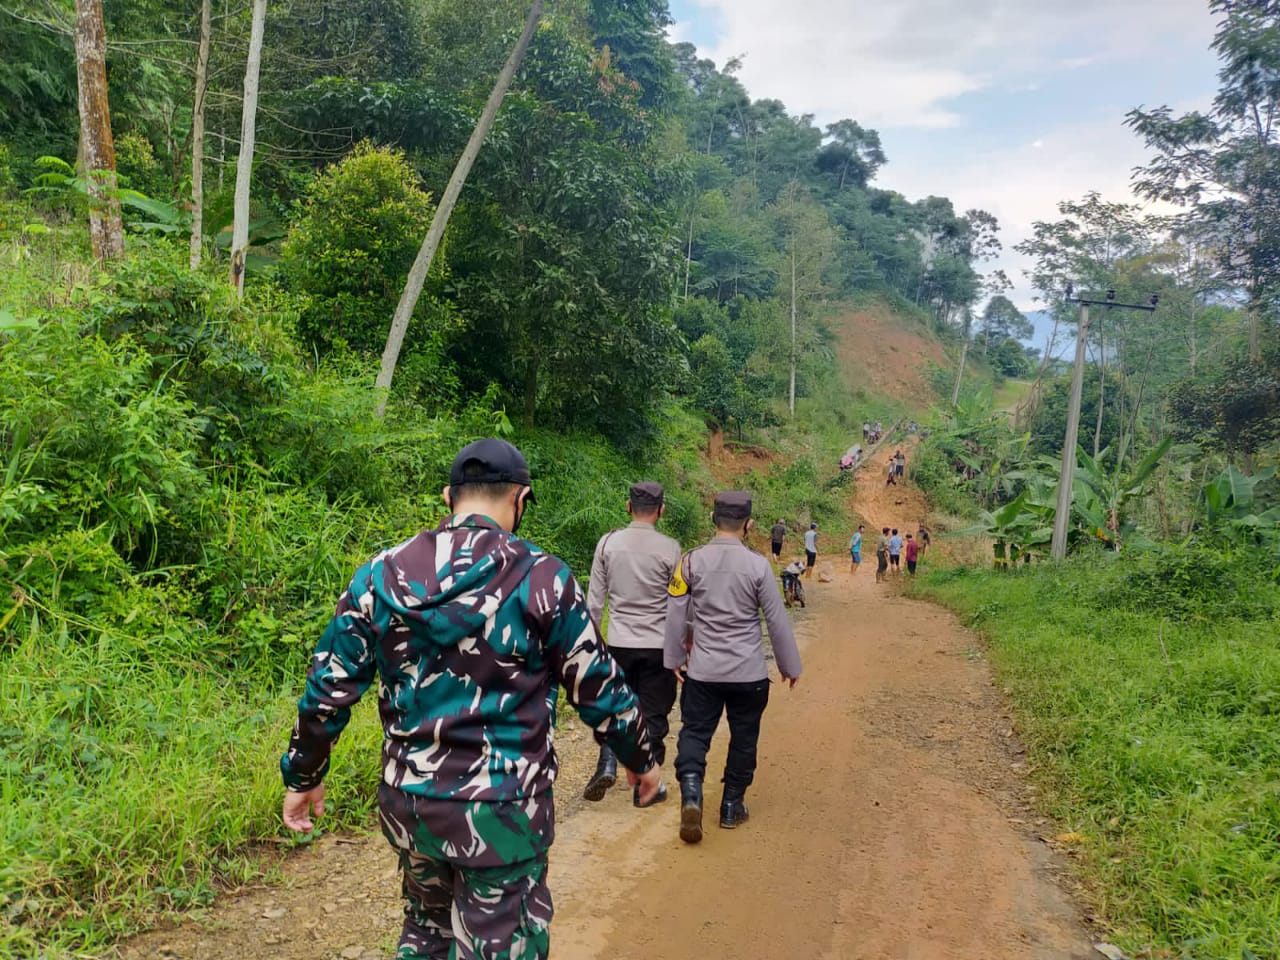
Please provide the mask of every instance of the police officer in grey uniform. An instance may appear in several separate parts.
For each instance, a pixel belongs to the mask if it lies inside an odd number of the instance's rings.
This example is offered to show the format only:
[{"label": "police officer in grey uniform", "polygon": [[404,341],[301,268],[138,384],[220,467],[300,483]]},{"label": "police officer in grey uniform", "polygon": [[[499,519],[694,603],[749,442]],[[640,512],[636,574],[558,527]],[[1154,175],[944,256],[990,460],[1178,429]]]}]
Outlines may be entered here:
[{"label": "police officer in grey uniform", "polygon": [[751,524],[752,499],[750,492],[730,491],[716,496],[713,517],[717,537],[685,555],[669,588],[664,659],[666,667],[685,673],[681,700],[682,722],[675,765],[682,799],[680,837],[689,844],[702,839],[702,789],[709,747],[722,714],[727,714],[730,739],[723,778],[724,790],[720,810],[720,827],[733,829],[749,819],[744,794],[754,779],[760,724],[768,699],[770,682],[765,659],[760,616],[763,611],[779,673],[794,686],[802,670],[794,635],[768,561],[742,542]]},{"label": "police officer in grey uniform", "polygon": [[[592,564],[587,603],[592,620],[599,626],[607,602],[610,614],[607,641],[610,652],[639,699],[656,762],[661,765],[665,758],[665,738],[669,731],[669,717],[677,695],[677,680],[663,665],[664,628],[668,588],[682,556],[679,542],[657,531],[655,526],[665,510],[664,489],[660,483],[648,481],[632,484],[627,510],[633,519],[629,526],[606,534],[597,545]],[[585,800],[600,801],[617,780],[617,759],[608,745],[602,745],[596,770],[583,791]],[[667,799],[666,785],[660,785],[654,799],[642,804],[638,791],[633,793],[633,805],[644,808]]]}]

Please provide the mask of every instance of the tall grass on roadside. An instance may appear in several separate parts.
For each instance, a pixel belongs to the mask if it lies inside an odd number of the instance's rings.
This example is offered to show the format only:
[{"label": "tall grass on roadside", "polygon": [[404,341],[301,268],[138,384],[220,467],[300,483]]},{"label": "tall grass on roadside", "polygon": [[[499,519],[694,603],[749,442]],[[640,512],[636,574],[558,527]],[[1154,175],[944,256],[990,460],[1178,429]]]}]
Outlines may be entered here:
[{"label": "tall grass on roadside", "polygon": [[955,608],[987,636],[998,679],[1012,700],[1049,813],[1085,838],[1079,862],[1096,907],[1130,955],[1216,960],[1280,956],[1280,648],[1275,631],[1280,589],[1264,575],[1209,551],[1165,550],[1144,554],[1098,554],[1011,574],[962,570],[939,571],[924,577],[917,590]]}]

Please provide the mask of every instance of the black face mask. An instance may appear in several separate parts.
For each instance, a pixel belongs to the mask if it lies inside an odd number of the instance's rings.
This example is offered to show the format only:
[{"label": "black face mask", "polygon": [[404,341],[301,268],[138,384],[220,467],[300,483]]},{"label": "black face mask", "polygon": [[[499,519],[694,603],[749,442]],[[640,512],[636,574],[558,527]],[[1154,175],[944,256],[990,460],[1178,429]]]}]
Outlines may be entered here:
[{"label": "black face mask", "polygon": [[515,507],[515,515],[511,533],[517,536],[527,508],[528,499],[523,490],[517,497],[517,501]]}]

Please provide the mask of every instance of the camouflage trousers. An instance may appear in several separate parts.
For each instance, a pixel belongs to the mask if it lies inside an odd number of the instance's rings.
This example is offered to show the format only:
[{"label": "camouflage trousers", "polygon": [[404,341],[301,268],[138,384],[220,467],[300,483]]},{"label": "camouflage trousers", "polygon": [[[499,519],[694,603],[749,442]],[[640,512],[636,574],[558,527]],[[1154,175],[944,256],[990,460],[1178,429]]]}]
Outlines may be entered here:
[{"label": "camouflage trousers", "polygon": [[547,854],[552,832],[549,824],[551,796],[539,797],[534,804],[495,804],[431,800],[410,795],[384,784],[378,791],[382,829],[400,857],[405,916],[397,960],[544,960],[549,954],[549,929],[553,911],[547,880]]}]

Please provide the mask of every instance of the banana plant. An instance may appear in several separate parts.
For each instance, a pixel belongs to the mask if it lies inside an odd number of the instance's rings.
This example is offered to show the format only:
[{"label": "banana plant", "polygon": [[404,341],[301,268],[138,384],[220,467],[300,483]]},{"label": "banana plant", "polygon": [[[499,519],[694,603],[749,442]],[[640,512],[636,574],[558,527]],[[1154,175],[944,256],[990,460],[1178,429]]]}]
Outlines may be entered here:
[{"label": "banana plant", "polygon": [[1095,460],[1080,449],[1073,491],[1073,507],[1087,530],[1114,550],[1119,551],[1125,538],[1137,527],[1125,515],[1126,506],[1132,501],[1147,494],[1149,481],[1174,440],[1168,436],[1146,454],[1131,471],[1125,472],[1121,466],[1109,469],[1106,464],[1110,448],[1103,449]]},{"label": "banana plant", "polygon": [[1268,468],[1252,476],[1246,475],[1232,464],[1204,487],[1203,496],[1209,521],[1212,525],[1223,520],[1238,519],[1251,515],[1256,501],[1256,488],[1262,483],[1274,477],[1277,472],[1275,468]]},{"label": "banana plant", "polygon": [[1048,545],[1052,536],[1052,512],[1046,514],[1043,508],[1032,502],[1030,491],[1024,490],[1013,500],[994,511],[981,510],[978,523],[948,536],[983,535],[993,538],[994,563],[997,568],[1002,568],[1022,557],[1028,557],[1032,550]]},{"label": "banana plant", "polygon": [[1224,471],[1206,485],[1203,490],[1203,500],[1210,525],[1237,540],[1243,539],[1267,547],[1272,554],[1280,557],[1280,505],[1261,510],[1257,490],[1260,485],[1276,476],[1277,468],[1268,468],[1250,476],[1243,473],[1234,466],[1228,466]]}]

